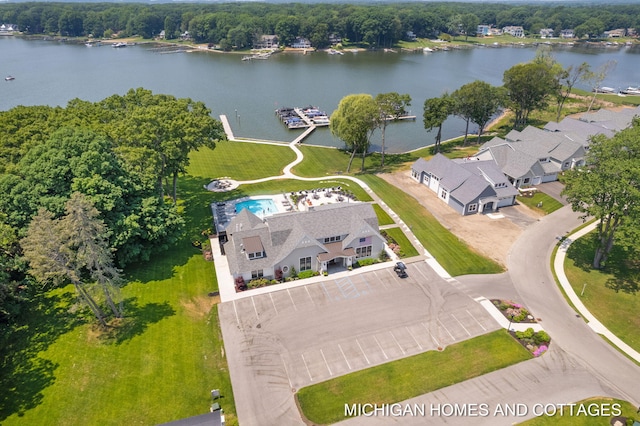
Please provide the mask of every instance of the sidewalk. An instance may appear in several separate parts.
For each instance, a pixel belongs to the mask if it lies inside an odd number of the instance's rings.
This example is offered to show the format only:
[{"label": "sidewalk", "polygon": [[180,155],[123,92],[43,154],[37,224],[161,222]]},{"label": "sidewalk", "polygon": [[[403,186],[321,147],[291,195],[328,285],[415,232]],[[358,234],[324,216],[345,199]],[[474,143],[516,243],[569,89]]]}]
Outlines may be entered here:
[{"label": "sidewalk", "polygon": [[619,349],[637,362],[640,362],[640,353],[628,345],[610,331],[594,316],[589,311],[575,292],[567,278],[564,271],[564,264],[567,251],[572,242],[592,231],[597,226],[597,222],[594,223],[568,236],[563,242],[557,251],[556,256],[554,260],[553,267],[559,282],[567,296],[576,309],[587,321],[590,328],[597,333],[605,337],[615,345]]}]

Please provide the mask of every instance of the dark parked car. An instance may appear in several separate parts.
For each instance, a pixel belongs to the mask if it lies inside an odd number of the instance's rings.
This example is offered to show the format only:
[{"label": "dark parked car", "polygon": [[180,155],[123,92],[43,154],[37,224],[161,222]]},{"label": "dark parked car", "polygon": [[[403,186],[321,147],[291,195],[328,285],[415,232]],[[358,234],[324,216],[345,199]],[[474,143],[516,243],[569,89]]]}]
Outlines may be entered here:
[{"label": "dark parked car", "polygon": [[394,265],[394,270],[400,278],[406,278],[408,275],[406,271],[406,265],[402,262],[397,262],[395,266]]}]

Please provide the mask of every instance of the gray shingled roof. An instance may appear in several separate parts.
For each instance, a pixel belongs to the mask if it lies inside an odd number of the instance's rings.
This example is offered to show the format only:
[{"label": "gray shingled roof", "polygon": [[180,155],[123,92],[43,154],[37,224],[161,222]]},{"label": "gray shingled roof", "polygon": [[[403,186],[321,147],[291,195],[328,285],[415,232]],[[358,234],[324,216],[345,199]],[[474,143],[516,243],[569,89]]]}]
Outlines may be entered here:
[{"label": "gray shingled roof", "polygon": [[[304,239],[308,239],[306,246],[316,245],[324,249],[324,245],[317,240],[337,235],[344,237],[341,245],[352,240],[349,236],[358,233],[363,226],[370,227],[374,232],[378,232],[378,219],[370,203],[343,203],[317,206],[313,211],[303,212],[291,212],[276,214],[262,220],[252,213],[245,209],[232,219],[227,228],[228,241],[224,246],[231,273],[236,274],[252,270],[267,269],[277,264],[301,244]],[[255,243],[258,237],[264,249],[266,257],[249,260],[241,250],[241,243],[248,241]]]}]

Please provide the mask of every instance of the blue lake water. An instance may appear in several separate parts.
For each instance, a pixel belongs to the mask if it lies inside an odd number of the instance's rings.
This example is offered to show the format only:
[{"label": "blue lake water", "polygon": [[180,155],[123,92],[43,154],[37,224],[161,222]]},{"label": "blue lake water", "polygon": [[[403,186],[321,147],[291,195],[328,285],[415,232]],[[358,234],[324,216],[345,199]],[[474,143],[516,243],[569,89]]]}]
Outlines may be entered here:
[{"label": "blue lake water", "polygon": [[[69,44],[51,41],[31,41],[13,37],[0,37],[0,74],[15,76],[14,81],[0,83],[0,111],[19,105],[64,105],[74,97],[96,102],[113,94],[123,94],[131,88],[143,87],[152,91],[202,101],[211,109],[214,116],[226,113],[236,136],[285,141],[294,140],[302,131],[286,129],[274,114],[275,109],[285,106],[316,106],[329,113],[336,109],[341,98],[354,93],[376,94],[389,92],[408,93],[412,96],[411,114],[418,116],[416,121],[390,124],[387,129],[386,144],[388,152],[403,152],[432,144],[436,133],[425,131],[422,121],[424,99],[438,96],[475,80],[483,80],[495,85],[501,85],[503,72],[517,63],[529,61],[534,58],[536,51],[534,47],[480,48],[428,53],[401,53],[365,52],[330,55],[320,51],[310,54],[277,54],[267,60],[241,61],[241,55],[202,52],[169,54],[151,45],[139,45],[117,50],[107,46],[88,48],[81,44]],[[611,59],[618,64],[602,85],[617,88],[640,84],[640,48],[567,48],[554,49],[555,58],[565,66],[588,62],[594,69]],[[328,146],[343,146],[342,142],[332,137],[328,128],[319,128],[304,143]],[[462,120],[452,117],[443,126],[444,139],[463,135],[465,126]],[[374,138],[374,146],[380,139]]]}]

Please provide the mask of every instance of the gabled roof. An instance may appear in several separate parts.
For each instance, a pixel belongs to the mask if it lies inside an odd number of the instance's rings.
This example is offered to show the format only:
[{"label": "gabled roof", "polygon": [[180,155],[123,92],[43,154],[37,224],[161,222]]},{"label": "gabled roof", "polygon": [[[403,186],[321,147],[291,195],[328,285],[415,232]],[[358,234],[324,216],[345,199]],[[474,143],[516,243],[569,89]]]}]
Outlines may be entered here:
[{"label": "gabled roof", "polygon": [[465,205],[480,198],[499,194],[493,186],[499,183],[506,183],[506,191],[500,196],[507,196],[512,189],[513,195],[517,193],[494,161],[481,161],[474,157],[466,159],[451,160],[441,154],[437,154],[429,161],[418,159],[412,168],[419,172],[423,172],[440,179],[439,185],[448,191],[453,198]]},{"label": "gabled roof", "polygon": [[[322,239],[334,236],[340,236],[342,249],[365,229],[369,231],[368,235],[378,232],[378,219],[370,203],[350,203],[345,204],[329,204],[315,207],[313,211],[279,213],[262,220],[245,208],[233,218],[226,229],[228,241],[224,246],[231,273],[236,274],[252,270],[266,269],[278,264],[294,250],[300,247],[318,246],[321,250],[328,251]],[[249,259],[244,252],[256,252],[249,249],[260,247],[264,248],[265,258]]]}]

